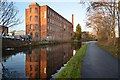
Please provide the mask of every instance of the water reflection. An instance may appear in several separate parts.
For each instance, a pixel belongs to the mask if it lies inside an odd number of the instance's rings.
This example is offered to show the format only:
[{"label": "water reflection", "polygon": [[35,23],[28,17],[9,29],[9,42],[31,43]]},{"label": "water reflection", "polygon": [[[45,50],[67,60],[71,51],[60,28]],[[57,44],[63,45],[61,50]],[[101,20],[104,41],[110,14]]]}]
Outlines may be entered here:
[{"label": "water reflection", "polygon": [[46,70],[47,63],[46,56],[46,48],[39,48],[37,49],[33,49],[33,50],[28,52],[26,55],[26,76],[29,78],[46,78],[47,77]]},{"label": "water reflection", "polygon": [[[57,70],[61,68],[73,55],[73,49],[77,48],[72,46],[74,45],[68,44],[62,44],[60,45],[48,46],[44,46],[38,47],[34,49],[32,49],[22,52],[15,53],[11,55],[11,53],[9,53],[10,55],[8,56],[8,53],[3,53],[6,54],[7,54],[7,56],[3,56],[3,61],[0,63],[2,64],[0,68],[2,69],[2,76],[3,80],[5,78],[41,78],[41,79],[45,78],[50,79],[51,77],[51,75],[55,74]],[[11,74],[12,73],[14,74]]]}]

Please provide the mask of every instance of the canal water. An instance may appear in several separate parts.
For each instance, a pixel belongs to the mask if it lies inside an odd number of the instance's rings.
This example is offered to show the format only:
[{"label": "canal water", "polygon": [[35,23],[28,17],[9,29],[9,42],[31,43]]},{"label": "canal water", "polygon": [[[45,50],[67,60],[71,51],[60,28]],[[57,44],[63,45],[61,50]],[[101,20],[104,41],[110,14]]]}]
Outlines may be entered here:
[{"label": "canal water", "polygon": [[0,79],[11,78],[42,78],[40,79],[44,78],[51,79],[52,77],[52,75],[56,74],[61,68],[62,67],[68,62],[73,55],[75,55],[75,51],[79,49],[81,46],[81,44],[77,44],[79,43],[75,44],[66,44],[52,45],[48,45],[40,46],[21,51],[17,50],[18,51],[14,51],[14,49],[10,50],[11,49],[6,49],[6,51],[2,52],[2,61],[0,63]]}]

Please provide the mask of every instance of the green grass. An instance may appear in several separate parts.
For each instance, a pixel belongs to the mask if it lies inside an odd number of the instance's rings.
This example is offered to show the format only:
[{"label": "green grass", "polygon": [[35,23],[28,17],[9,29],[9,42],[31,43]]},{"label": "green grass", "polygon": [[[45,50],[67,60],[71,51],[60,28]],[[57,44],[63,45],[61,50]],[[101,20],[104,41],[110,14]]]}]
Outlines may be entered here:
[{"label": "green grass", "polygon": [[81,68],[84,56],[85,56],[85,53],[87,45],[83,45],[82,48],[79,49],[74,56],[70,59],[68,63],[65,67],[66,68],[64,68],[59,72],[61,73],[59,73],[54,77],[57,78],[81,78]]}]

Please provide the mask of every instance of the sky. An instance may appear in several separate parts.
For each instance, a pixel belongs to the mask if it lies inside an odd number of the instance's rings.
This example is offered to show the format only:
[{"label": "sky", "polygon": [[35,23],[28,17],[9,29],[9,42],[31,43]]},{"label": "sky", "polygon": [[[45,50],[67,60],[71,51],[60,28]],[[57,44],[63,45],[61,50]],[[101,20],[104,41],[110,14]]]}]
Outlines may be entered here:
[{"label": "sky", "polygon": [[29,0],[29,3],[28,0],[15,0],[17,1],[12,0],[15,2],[15,7],[16,5],[17,10],[19,10],[18,17],[19,18],[24,22],[16,26],[12,27],[9,29],[10,31],[17,30],[17,31],[20,30],[25,30],[25,10],[29,5],[30,4],[33,2],[37,2],[40,6],[47,5],[49,6],[65,18],[71,22],[72,22],[72,14],[74,14],[74,32],[78,23],[79,25],[80,23],[82,30],[82,31],[86,31],[90,30],[85,27],[86,13],[86,6],[84,6],[80,4],[80,0],[71,0],[67,1],[63,0]]}]

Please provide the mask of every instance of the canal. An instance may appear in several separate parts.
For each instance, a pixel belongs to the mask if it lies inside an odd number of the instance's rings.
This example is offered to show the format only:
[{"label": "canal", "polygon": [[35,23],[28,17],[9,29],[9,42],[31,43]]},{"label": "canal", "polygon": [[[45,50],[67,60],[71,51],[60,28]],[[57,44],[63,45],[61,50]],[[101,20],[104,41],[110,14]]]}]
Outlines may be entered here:
[{"label": "canal", "polygon": [[70,59],[81,46],[81,43],[74,43],[76,44],[66,43],[68,44],[51,45],[47,45],[39,46],[32,48],[26,49],[28,50],[18,51],[20,50],[14,51],[14,49],[6,49],[6,51],[2,52],[2,61],[0,61],[0,79],[11,78],[42,78],[40,79],[44,78],[51,79],[54,74],[58,73],[58,71],[62,68],[60,67],[64,67],[64,66]]}]

